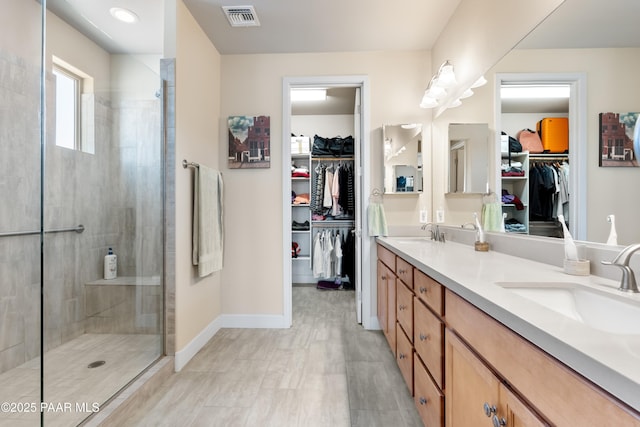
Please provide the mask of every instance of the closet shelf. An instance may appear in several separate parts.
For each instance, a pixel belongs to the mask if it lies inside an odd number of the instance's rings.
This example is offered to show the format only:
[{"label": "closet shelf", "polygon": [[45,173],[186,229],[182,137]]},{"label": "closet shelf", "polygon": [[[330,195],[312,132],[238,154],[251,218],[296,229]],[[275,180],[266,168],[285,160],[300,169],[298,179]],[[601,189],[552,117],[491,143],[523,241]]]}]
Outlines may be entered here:
[{"label": "closet shelf", "polygon": [[528,176],[502,176],[501,179],[504,180],[509,181],[528,180]]},{"label": "closet shelf", "polygon": [[310,204],[291,204],[291,207],[310,207]]},{"label": "closet shelf", "polygon": [[[516,207],[516,205],[512,203],[511,204],[507,203],[503,203],[502,206],[505,207]],[[528,207],[528,204],[524,203],[523,205],[525,208]]]}]

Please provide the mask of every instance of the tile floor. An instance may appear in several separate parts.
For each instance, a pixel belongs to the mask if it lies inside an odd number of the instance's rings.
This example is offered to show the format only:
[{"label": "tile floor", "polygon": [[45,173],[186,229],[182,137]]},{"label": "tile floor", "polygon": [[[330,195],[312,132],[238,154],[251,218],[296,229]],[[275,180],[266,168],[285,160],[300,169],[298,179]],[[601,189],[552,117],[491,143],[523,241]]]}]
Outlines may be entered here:
[{"label": "tile floor", "polygon": [[[77,425],[90,414],[94,402],[101,404],[105,402],[154,361],[160,353],[160,335],[85,334],[52,350],[45,354],[44,399],[50,406],[45,415],[45,426],[68,427]],[[37,358],[0,375],[0,402],[11,402],[19,404],[37,405],[39,410],[40,392],[40,359]],[[11,413],[3,410],[0,414],[0,427],[32,427],[40,425],[40,413],[22,411]],[[105,364],[97,368],[89,369],[87,364],[98,360],[105,360]],[[76,403],[82,405],[76,408]]]},{"label": "tile floor", "polygon": [[139,407],[130,417],[127,426],[305,426],[422,426],[411,397],[384,337],[380,331],[367,331],[356,323],[353,291],[319,291],[310,286],[293,286],[293,326],[289,329],[222,329],[180,372],[175,374],[159,388],[147,403]]}]

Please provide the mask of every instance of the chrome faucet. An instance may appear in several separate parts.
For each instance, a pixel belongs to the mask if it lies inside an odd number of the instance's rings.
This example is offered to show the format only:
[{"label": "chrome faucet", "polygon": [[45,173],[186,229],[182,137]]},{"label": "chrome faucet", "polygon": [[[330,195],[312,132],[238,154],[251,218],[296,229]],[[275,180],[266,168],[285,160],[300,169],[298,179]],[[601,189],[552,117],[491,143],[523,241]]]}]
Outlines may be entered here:
[{"label": "chrome faucet", "polygon": [[462,226],[460,227],[464,229],[468,226],[470,226],[470,229],[475,230],[477,230],[477,228],[475,224],[470,222],[460,225]]},{"label": "chrome faucet", "polygon": [[438,225],[436,224],[430,223],[426,223],[421,226],[421,230],[426,230],[430,225],[430,238],[434,241],[445,242],[445,233],[440,231]]},{"label": "chrome faucet", "polygon": [[602,264],[607,265],[613,265],[622,268],[622,275],[620,287],[618,289],[621,291],[633,293],[639,293],[640,291],[638,288],[633,270],[629,266],[630,259],[633,254],[640,249],[640,244],[633,244],[626,247],[611,261],[601,261]]}]

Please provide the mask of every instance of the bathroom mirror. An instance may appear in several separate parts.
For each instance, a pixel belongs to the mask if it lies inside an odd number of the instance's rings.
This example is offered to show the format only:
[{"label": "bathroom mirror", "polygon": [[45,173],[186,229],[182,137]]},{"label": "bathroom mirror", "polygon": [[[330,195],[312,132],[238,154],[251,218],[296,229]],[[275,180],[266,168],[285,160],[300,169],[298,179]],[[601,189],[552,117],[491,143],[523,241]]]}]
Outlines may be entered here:
[{"label": "bathroom mirror", "polygon": [[448,163],[449,167],[448,194],[461,193],[473,194],[486,193],[488,189],[488,175],[489,129],[486,123],[473,124],[461,123],[451,123],[448,129],[449,150],[448,155],[449,159]]},{"label": "bathroom mirror", "polygon": [[[640,95],[633,70],[640,64],[640,27],[630,22],[634,11],[640,11],[640,4],[632,0],[613,0],[607,4],[607,13],[603,16],[601,4],[591,1],[567,0],[484,76],[491,82],[495,82],[495,73],[517,73],[528,74],[580,72],[587,75],[585,86],[586,98],[584,106],[586,120],[585,133],[579,140],[587,154],[585,163],[570,162],[572,168],[583,168],[586,178],[580,184],[581,195],[586,198],[586,233],[573,235],[581,240],[605,242],[609,233],[609,224],[606,219],[609,214],[615,214],[617,230],[629,230],[623,234],[618,232],[618,243],[624,245],[640,241],[640,228],[633,226],[635,213],[640,207],[636,199],[629,201],[625,195],[637,194],[638,169],[630,167],[599,167],[597,158],[599,151],[598,114],[608,112],[619,113],[637,111],[637,100]],[[489,121],[493,135],[503,129],[494,129],[495,98],[479,89],[472,100],[449,112],[446,118],[455,115],[456,121]],[[456,201],[456,205],[448,206],[447,221],[458,226],[475,211],[481,209],[482,200]],[[492,137],[490,155],[495,158],[499,142],[499,138]],[[603,19],[612,24],[585,25]],[[447,161],[444,153],[438,153],[443,162]],[[613,25],[622,31],[608,31]],[[441,174],[443,180],[448,180],[448,173]],[[491,164],[492,173],[498,166]]]},{"label": "bathroom mirror", "polygon": [[422,139],[422,124],[404,124],[400,125],[383,125],[384,194],[412,194],[421,193],[423,189]]}]

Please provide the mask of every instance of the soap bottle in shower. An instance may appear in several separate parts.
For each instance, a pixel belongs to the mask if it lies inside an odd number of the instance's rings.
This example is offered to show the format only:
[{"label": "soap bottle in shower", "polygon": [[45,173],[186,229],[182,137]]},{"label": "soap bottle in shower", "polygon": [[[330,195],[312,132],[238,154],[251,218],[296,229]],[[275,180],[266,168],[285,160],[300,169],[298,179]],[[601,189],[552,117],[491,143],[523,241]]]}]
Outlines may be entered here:
[{"label": "soap bottle in shower", "polygon": [[104,279],[108,280],[117,278],[117,255],[115,255],[112,248],[108,248],[108,253],[104,259]]}]

